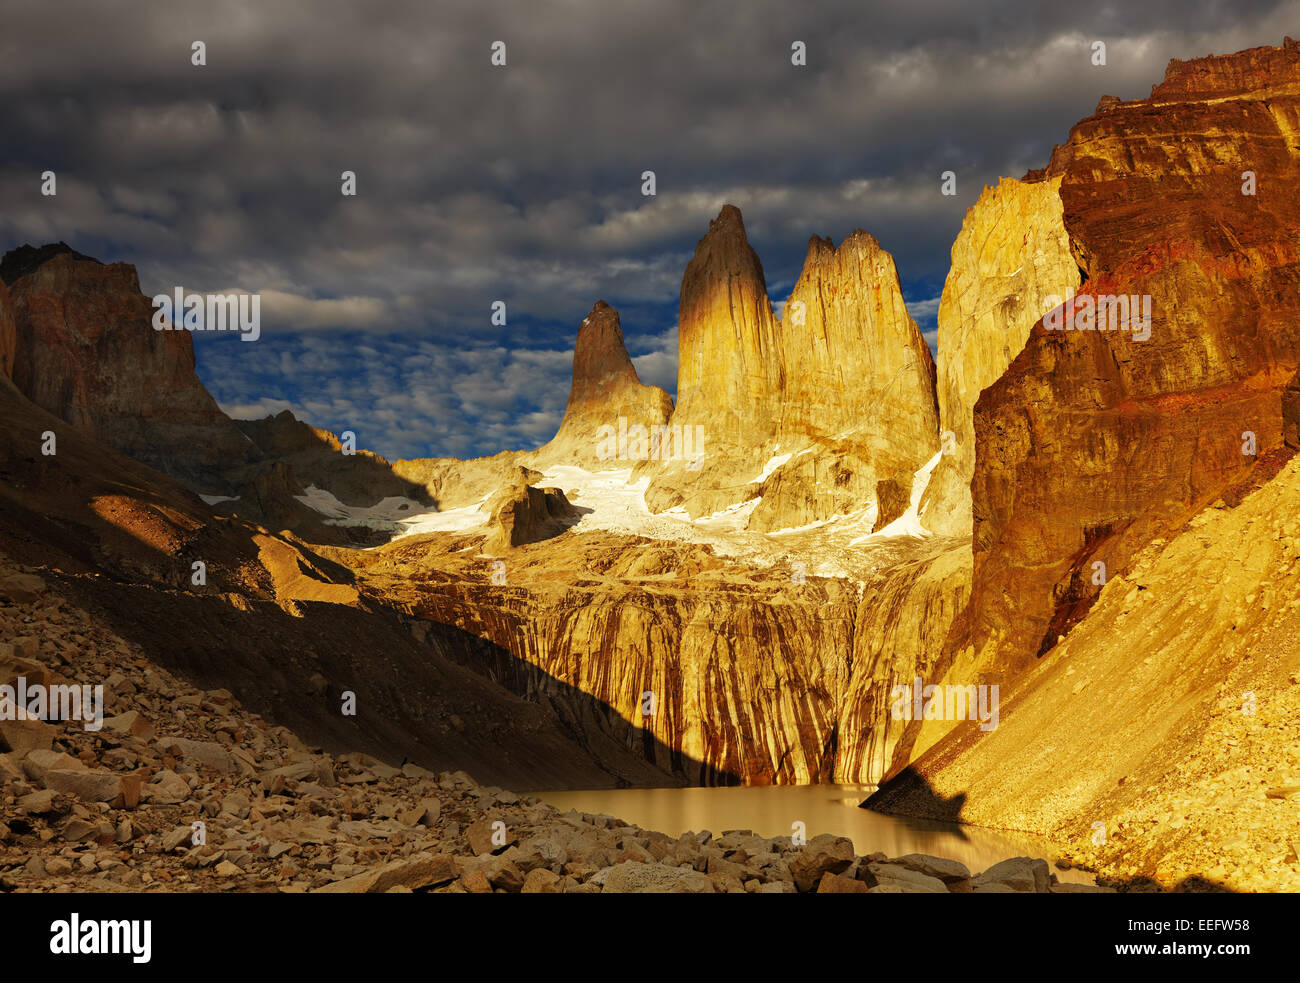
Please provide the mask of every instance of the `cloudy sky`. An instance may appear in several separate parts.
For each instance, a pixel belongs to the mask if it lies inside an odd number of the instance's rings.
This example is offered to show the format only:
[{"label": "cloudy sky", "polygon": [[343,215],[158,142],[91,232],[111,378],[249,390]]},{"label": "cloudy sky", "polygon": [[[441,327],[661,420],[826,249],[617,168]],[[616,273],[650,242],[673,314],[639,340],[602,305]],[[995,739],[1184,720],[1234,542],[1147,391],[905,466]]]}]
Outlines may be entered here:
[{"label": "cloudy sky", "polygon": [[[895,256],[911,311],[931,339],[951,242],[982,186],[1040,165],[1102,95],[1145,97],[1170,60],[1278,43],[1300,23],[1297,0],[1090,2],[919,0],[887,5],[825,0],[422,0],[381,2],[178,0],[126,3],[0,0],[0,248],[62,240],[97,258],[135,263],[145,292],[246,290],[263,294],[261,340],[197,335],[200,377],[233,416],[258,416],[285,408],[321,427],[355,430],[361,444],[390,457],[479,454],[539,445],[555,432],[566,400],[576,327],[598,297],[615,306],[642,379],[676,390],[676,305],[682,272],[697,240],[725,201],[741,207],[775,304],[784,300],[798,274],[808,237],[867,229]],[[57,172],[57,197],[40,195],[40,173]],[[357,173],[357,196],[340,195],[342,171]],[[957,174],[957,196],[939,193],[943,170]],[[657,195],[642,196],[643,171],[655,171]],[[1106,42],[1106,66],[1091,64],[1093,41]],[[805,42],[807,66],[791,65],[793,42]],[[496,300],[506,302],[506,326],[490,323]],[[206,66],[192,65],[193,42],[206,44]],[[505,42],[506,66],[491,64],[495,41]]]}]

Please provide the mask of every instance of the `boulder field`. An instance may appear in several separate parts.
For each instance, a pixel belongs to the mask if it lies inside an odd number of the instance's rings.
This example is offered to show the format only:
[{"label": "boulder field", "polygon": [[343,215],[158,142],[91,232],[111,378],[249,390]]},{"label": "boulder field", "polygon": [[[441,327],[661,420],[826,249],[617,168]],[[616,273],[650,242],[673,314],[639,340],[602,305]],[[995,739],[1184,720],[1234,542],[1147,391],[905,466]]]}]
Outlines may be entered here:
[{"label": "boulder field", "polygon": [[35,574],[6,564],[0,571],[0,627],[11,642],[0,643],[0,677],[56,686],[68,677],[104,678],[106,714],[98,730],[86,730],[80,720],[51,723],[0,712],[0,891],[378,893],[1046,893],[1111,890],[1058,882],[1045,861],[1013,857],[975,875],[958,861],[915,854],[894,858],[856,855],[850,839],[822,833],[803,843],[736,830],[668,835],[638,828],[606,815],[559,811],[540,800],[476,781],[462,770],[435,772],[409,762],[390,762],[362,753],[329,754],[242,707],[227,689],[201,690],[145,659],[141,651],[103,629]]}]

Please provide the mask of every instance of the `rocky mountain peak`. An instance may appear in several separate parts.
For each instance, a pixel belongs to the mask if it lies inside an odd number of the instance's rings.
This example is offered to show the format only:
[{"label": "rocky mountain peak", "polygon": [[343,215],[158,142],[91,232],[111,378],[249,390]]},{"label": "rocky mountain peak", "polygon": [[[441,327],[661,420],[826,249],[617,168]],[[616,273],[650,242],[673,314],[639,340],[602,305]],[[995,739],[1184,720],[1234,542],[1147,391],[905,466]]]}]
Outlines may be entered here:
[{"label": "rocky mountain peak", "polygon": [[[761,262],[747,240],[740,210],[726,205],[700,241],[683,278],[679,324],[679,401],[672,425],[703,427],[709,447],[702,466],[692,474],[680,468],[653,471],[646,501],[655,510],[682,504],[692,514],[705,514],[757,496],[762,499],[748,520],[751,530],[792,527],[865,508],[878,498],[882,481],[893,498],[906,498],[913,476],[938,447],[933,360],[917,326],[907,312],[893,259],[870,234],[857,229],[837,247],[829,237],[811,236],[802,273],[778,321],[769,302]],[[783,457],[788,462],[769,470],[768,461]],[[799,453],[817,447],[817,457]]]},{"label": "rocky mountain peak", "polygon": [[728,203],[723,205],[717,217],[710,221],[709,233],[713,234],[725,230],[732,230],[744,240],[745,233],[742,213],[738,207]]},{"label": "rocky mountain peak", "polygon": [[[975,577],[970,606],[978,621],[974,644],[1014,669],[1030,664],[1086,613],[1108,577],[1123,573],[1146,543],[1171,533],[1208,504],[1270,474],[1285,444],[1284,390],[1296,371],[1300,324],[1295,320],[1300,202],[1292,191],[1300,181],[1300,48],[1290,39],[1283,45],[1172,64],[1150,99],[1124,103],[1080,122],[1053,154],[1046,175],[1059,180],[1062,222],[1071,253],[1086,277],[1072,303],[1061,309],[1066,331],[1034,323],[1022,350],[981,394],[974,411],[975,465],[971,482]],[[1101,326],[1077,312],[1108,310]],[[1254,184],[1244,184],[1243,167],[1249,167]]]},{"label": "rocky mountain peak", "polygon": [[599,468],[629,466],[607,455],[601,445],[601,436],[622,427],[649,427],[664,424],[673,412],[672,398],[660,387],[642,384],[625,346],[618,312],[603,300],[598,300],[589,314],[580,324],[574,350],[572,382],[564,418],[554,438],[529,458],[541,466],[563,463]]},{"label": "rocky mountain peak", "polygon": [[71,248],[66,242],[59,242],[36,247],[26,244],[6,253],[0,261],[0,279],[7,285],[12,285],[16,280],[33,272],[50,259],[62,255],[68,255],[75,259],[105,265],[96,260]]},{"label": "rocky mountain peak", "polygon": [[807,250],[807,257],[818,255],[825,252],[835,252],[835,247],[832,238],[828,236],[821,236],[814,234],[809,238]]},{"label": "rocky mountain peak", "polygon": [[777,337],[782,382],[776,440],[782,454],[812,446],[827,463],[810,469],[810,456],[799,455],[763,483],[763,500],[752,515],[751,528],[782,528],[849,513],[875,502],[882,515],[881,498],[908,500],[913,475],[938,448],[933,359],[917,325],[907,311],[894,261],[871,234],[856,229],[836,247],[830,238],[811,237],[803,269],[783,309]]},{"label": "rocky mountain peak", "polygon": [[581,323],[574,349],[573,374],[568,406],[570,410],[606,399],[613,391],[626,386],[641,386],[640,381],[625,346],[618,312],[603,300],[598,300],[590,313]]},{"label": "rocky mountain peak", "polygon": [[773,395],[779,392],[781,383],[776,321],[769,299],[761,261],[748,242],[740,210],[727,204],[698,243],[682,279],[679,319],[679,405],[683,423],[708,423],[718,431],[717,440],[726,445],[752,440],[756,430],[770,430],[775,417]]},{"label": "rocky mountain peak", "polygon": [[96,437],[102,443],[185,481],[201,483],[205,474],[246,460],[250,447],[196,376],[193,340],[188,332],[154,330],[152,301],[141,293],[135,267],[124,263],[104,264],[61,243],[36,248],[25,246],[6,254],[3,264],[15,326],[11,376],[19,391],[47,412]]}]

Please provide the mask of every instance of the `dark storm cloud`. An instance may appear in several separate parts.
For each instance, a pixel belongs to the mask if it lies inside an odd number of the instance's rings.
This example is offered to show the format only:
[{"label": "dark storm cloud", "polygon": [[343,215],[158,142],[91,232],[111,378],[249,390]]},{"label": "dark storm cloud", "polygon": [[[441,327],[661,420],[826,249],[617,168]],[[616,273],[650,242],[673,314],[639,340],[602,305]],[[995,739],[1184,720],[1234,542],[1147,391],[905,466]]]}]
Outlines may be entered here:
[{"label": "dark storm cloud", "polygon": [[[437,3],[210,2],[121,5],[0,3],[0,242],[67,240],[83,252],[137,263],[145,291],[246,289],[264,294],[264,340],[256,345],[201,344],[200,371],[224,404],[248,406],[275,399],[305,410],[310,392],[327,427],[373,417],[376,449],[389,454],[485,451],[535,442],[563,411],[571,336],[597,296],[618,306],[639,369],[671,390],[673,351],[666,345],[684,261],[723,201],[740,205],[778,303],[796,279],[808,236],[868,229],[895,255],[913,313],[928,332],[959,221],[984,185],[1039,165],[1104,93],[1139,98],[1162,77],[1166,61],[1279,41],[1294,25],[1295,3],[938,3],[702,3],[697,0]],[[357,337],[399,334],[374,356],[357,353]],[[956,198],[939,195],[939,173],[950,168],[959,176]],[[39,196],[39,173],[58,172],[58,198]],[[357,172],[358,197],[339,196],[340,171]],[[382,365],[400,359],[402,390],[384,383]],[[489,305],[507,301],[509,327],[490,326]],[[641,171],[655,170],[659,196],[641,197]],[[807,68],[790,65],[791,42],[807,43]],[[507,43],[508,66],[489,64],[491,42]],[[190,65],[190,44],[207,43],[207,67]],[[1107,43],[1107,66],[1090,65],[1090,44]]]}]

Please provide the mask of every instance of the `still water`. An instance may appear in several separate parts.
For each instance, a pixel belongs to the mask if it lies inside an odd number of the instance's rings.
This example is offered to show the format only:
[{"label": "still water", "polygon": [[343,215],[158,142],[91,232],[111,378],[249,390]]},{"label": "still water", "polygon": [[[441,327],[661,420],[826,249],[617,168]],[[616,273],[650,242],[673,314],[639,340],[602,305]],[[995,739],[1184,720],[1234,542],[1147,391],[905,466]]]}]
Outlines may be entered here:
[{"label": "still water", "polygon": [[[642,828],[677,836],[684,832],[709,830],[716,834],[732,829],[746,829],[767,837],[792,835],[796,821],[805,823],[807,837],[830,833],[851,838],[858,855],[880,851],[892,857],[915,852],[959,860],[975,874],[1006,858],[1021,856],[1054,860],[1058,853],[1048,842],[1032,836],[989,830],[977,827],[883,815],[857,807],[875,788],[866,785],[824,785],[798,786],[541,791],[531,793],[559,809],[614,816]],[[1091,883],[1092,875],[1076,870],[1062,871],[1052,867],[1060,880]]]}]

